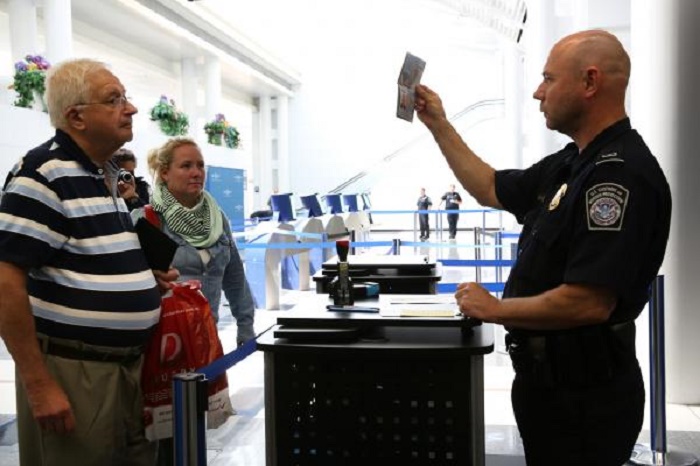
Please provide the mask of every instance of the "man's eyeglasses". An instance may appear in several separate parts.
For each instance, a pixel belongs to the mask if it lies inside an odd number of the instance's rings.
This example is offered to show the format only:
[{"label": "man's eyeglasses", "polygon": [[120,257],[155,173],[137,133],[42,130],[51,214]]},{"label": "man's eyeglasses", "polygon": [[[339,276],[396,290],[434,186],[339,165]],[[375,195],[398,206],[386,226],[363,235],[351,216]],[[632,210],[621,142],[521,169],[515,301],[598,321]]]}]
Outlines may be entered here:
[{"label": "man's eyeglasses", "polygon": [[78,105],[103,105],[115,108],[123,108],[132,101],[129,97],[123,95],[119,95],[111,98],[105,101],[101,102],[90,102],[75,104]]}]

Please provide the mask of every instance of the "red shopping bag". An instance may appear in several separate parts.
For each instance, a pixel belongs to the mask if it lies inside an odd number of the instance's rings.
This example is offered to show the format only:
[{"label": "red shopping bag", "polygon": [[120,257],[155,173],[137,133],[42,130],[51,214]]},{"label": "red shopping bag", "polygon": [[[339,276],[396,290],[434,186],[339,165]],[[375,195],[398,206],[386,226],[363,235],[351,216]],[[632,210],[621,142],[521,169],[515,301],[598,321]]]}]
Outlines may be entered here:
[{"label": "red shopping bag", "polygon": [[[150,440],[172,437],[172,378],[174,374],[193,371],[206,365],[223,356],[223,350],[209,304],[200,290],[201,283],[193,280],[176,284],[162,297],[160,321],[146,348],[144,366],[142,372],[142,389],[144,397],[144,409],[146,437]],[[221,425],[234,413],[229,397],[226,373],[208,383],[209,409],[207,413],[207,428],[212,429]]]}]

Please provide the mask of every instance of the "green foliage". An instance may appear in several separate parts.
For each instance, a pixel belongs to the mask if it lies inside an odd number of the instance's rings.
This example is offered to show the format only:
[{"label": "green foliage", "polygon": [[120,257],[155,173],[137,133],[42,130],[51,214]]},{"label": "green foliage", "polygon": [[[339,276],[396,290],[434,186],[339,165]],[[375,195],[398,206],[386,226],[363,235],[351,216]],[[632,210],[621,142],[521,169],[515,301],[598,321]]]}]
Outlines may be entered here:
[{"label": "green foliage", "polygon": [[152,121],[157,121],[162,132],[169,136],[179,136],[187,134],[189,127],[189,119],[185,113],[178,111],[173,100],[164,95],[162,95],[158,103],[150,110],[150,117]]},{"label": "green foliage", "polygon": [[45,91],[45,72],[50,68],[50,64],[42,57],[38,55],[37,56],[27,55],[24,61],[19,61],[15,63],[15,71],[13,84],[10,87],[18,94],[18,98],[14,103],[15,106],[26,108],[31,108],[34,102],[35,96],[38,96],[41,102],[43,110],[46,111],[46,106],[43,100],[43,95]]},{"label": "green foliage", "polygon": [[238,148],[240,145],[240,135],[238,130],[228,122],[223,114],[217,114],[213,120],[205,124],[204,130],[207,135],[208,144],[221,145],[223,141],[227,148]]},{"label": "green foliage", "polygon": [[233,126],[227,126],[224,131],[224,142],[227,148],[238,148],[240,144],[240,138],[239,131]]}]

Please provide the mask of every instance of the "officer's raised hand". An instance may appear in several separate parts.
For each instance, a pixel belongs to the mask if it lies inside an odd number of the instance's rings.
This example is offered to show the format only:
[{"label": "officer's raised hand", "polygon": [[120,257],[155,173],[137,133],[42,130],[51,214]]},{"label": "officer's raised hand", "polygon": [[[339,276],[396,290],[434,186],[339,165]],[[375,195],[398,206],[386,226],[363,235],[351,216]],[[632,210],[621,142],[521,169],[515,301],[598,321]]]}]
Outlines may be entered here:
[{"label": "officer's raised hand", "polygon": [[415,111],[420,120],[431,130],[441,122],[447,122],[447,117],[440,98],[438,94],[433,91],[425,85],[420,84],[415,86]]},{"label": "officer's raised hand", "polygon": [[483,287],[479,284],[474,282],[468,282],[459,284],[455,295],[460,311],[463,315],[481,320],[485,322],[496,322],[498,309],[501,304],[500,300],[492,295]]}]

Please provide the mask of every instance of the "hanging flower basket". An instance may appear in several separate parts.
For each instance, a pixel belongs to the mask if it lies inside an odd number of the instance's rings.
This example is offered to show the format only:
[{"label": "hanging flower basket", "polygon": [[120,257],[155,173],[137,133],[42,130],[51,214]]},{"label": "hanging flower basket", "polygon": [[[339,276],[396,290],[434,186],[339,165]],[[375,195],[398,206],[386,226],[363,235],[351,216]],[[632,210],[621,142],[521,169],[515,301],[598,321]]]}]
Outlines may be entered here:
[{"label": "hanging flower basket", "polygon": [[14,102],[14,106],[26,108],[33,108],[35,103],[39,105],[40,109],[45,112],[48,110],[44,100],[45,84],[45,75],[50,66],[49,62],[39,55],[33,56],[28,54],[23,61],[19,61],[15,63],[15,71],[13,84],[8,87],[14,90],[18,95],[18,99]]},{"label": "hanging flower basket", "polygon": [[240,134],[238,130],[228,122],[223,114],[217,114],[213,120],[205,124],[204,130],[207,135],[207,140],[209,144],[220,145],[225,144],[226,147],[234,149],[240,147]]},{"label": "hanging flower basket", "polygon": [[168,99],[166,95],[161,95],[159,102],[150,110],[150,120],[158,122],[161,131],[168,136],[179,136],[187,134],[189,127],[189,120],[186,114],[178,110],[175,105],[174,100]]}]

